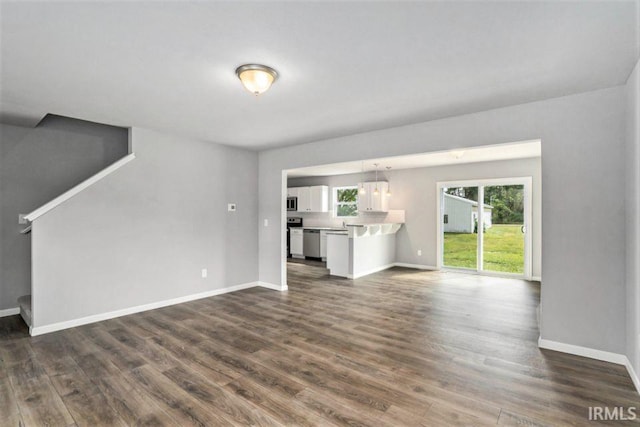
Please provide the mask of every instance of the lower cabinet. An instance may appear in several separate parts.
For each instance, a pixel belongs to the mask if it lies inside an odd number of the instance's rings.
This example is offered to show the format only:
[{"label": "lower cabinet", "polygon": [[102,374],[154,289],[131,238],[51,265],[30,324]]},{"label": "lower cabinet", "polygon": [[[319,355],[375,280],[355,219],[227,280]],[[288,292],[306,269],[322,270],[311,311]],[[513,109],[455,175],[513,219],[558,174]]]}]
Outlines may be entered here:
[{"label": "lower cabinet", "polygon": [[293,257],[303,257],[303,228],[290,228],[290,251]]},{"label": "lower cabinet", "polygon": [[320,252],[322,260],[326,261],[327,253],[327,231],[321,230],[320,235]]}]

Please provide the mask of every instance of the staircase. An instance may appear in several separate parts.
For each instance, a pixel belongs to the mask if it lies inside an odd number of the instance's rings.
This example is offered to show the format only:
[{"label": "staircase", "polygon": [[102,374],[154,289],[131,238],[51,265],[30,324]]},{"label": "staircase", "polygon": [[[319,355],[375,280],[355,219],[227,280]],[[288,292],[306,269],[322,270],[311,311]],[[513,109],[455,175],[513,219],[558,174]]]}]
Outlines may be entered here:
[{"label": "staircase", "polygon": [[31,299],[31,295],[26,295],[18,298],[18,302],[20,309],[20,314],[23,319],[30,328],[32,325],[32,320]]}]

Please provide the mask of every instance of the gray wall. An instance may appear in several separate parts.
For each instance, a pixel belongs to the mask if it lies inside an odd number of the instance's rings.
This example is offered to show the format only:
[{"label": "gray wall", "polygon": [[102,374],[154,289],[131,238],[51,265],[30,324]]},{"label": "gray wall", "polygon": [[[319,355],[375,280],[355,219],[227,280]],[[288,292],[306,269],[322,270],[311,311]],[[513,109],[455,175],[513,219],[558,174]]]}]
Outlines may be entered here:
[{"label": "gray wall", "polygon": [[260,280],[276,284],[283,280],[282,245],[284,220],[281,210],[285,197],[282,171],[286,169],[339,162],[537,139],[542,141],[542,281],[541,337],[545,339],[618,353],[625,353],[625,212],[624,199],[616,189],[624,189],[625,101],[625,86],[607,89],[428,122],[261,152],[259,181],[260,191],[260,220],[268,219],[270,226],[260,226]]},{"label": "gray wall", "polygon": [[631,362],[637,375],[640,375],[640,223],[640,108],[638,104],[640,96],[640,62],[638,62],[627,83],[627,134],[625,155],[627,160],[626,167],[626,180],[625,198],[627,202],[626,209],[626,232],[627,240],[626,250],[627,294],[627,356]]},{"label": "gray wall", "polygon": [[[33,236],[33,326],[38,327],[256,281],[258,277],[257,181],[258,159],[257,153],[186,138],[170,136],[134,127],[131,131],[134,160],[34,221]],[[227,212],[227,203],[237,203],[237,212]],[[202,268],[208,268],[208,278],[201,278]]]},{"label": "gray wall", "polygon": [[[532,276],[541,277],[541,163],[540,158],[532,158],[506,161],[485,162],[391,171],[380,175],[391,184],[392,196],[389,201],[389,209],[405,210],[405,225],[398,231],[396,245],[396,262],[432,266],[437,266],[437,218],[436,205],[437,199],[436,182],[441,181],[518,177],[529,176],[533,177],[532,201]],[[288,186],[322,185],[336,186],[355,185],[363,180],[362,174],[353,174],[322,177],[293,178],[288,180]],[[301,217],[322,215],[329,216],[333,214],[307,214],[301,213]],[[417,255],[417,249],[422,249],[422,256]],[[373,176],[367,176],[366,180],[373,180]]]},{"label": "gray wall", "polygon": [[18,214],[29,212],[59,195],[102,169],[127,154],[128,147],[127,143],[128,137],[126,129],[56,116],[48,116],[35,128],[24,128],[0,124],[0,310],[17,306],[17,297],[30,293],[31,267],[30,236],[18,234],[26,226],[18,224]]}]

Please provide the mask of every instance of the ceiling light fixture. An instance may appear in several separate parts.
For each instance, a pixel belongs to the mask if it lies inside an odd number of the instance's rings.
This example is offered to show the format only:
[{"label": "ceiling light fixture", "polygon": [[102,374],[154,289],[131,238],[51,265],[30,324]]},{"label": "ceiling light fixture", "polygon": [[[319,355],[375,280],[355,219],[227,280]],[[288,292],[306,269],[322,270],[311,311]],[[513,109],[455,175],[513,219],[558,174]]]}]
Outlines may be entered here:
[{"label": "ceiling light fixture", "polygon": [[377,196],[379,195],[378,184],[378,168],[379,164],[377,163],[374,164],[375,168],[375,189],[373,193],[376,197]]},{"label": "ceiling light fixture", "polygon": [[465,151],[463,150],[454,150],[450,151],[451,156],[457,159],[460,159],[465,153]]},{"label": "ceiling light fixture", "polygon": [[[390,183],[388,181],[387,186],[387,189],[386,196],[389,197],[393,194],[391,193],[390,188]],[[392,167],[387,166],[386,168],[387,172],[387,182],[389,179],[388,175],[391,168]]]},{"label": "ceiling light fixture", "polygon": [[[363,181],[360,184],[360,188],[359,193],[362,195],[366,194],[366,192]],[[362,180],[364,180],[364,160],[361,165],[361,172]]]},{"label": "ceiling light fixture", "polygon": [[258,64],[246,64],[236,68],[236,74],[246,89],[250,92],[257,96],[267,91],[277,79],[278,75],[277,71],[270,67]]}]

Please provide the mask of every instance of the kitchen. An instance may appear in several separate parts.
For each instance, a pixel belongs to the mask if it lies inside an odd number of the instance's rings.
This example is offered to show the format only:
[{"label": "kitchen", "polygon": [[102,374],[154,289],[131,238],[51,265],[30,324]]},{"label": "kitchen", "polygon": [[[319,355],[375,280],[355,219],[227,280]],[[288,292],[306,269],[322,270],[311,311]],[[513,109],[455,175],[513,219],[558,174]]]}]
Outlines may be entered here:
[{"label": "kitchen", "polygon": [[296,180],[292,179],[287,189],[287,258],[293,261],[302,260],[326,267],[332,275],[349,278],[356,278],[392,267],[394,263],[395,251],[395,234],[404,222],[404,211],[389,211],[389,201],[391,194],[388,182],[378,180],[341,186],[317,185],[295,186]]},{"label": "kitchen", "polygon": [[[455,262],[445,264],[461,250],[474,251],[468,258],[480,262],[482,272],[490,266],[476,252],[484,249],[484,245],[453,246],[446,252],[443,240],[469,237],[446,234],[447,205],[442,203],[442,183],[473,181],[478,179],[503,180],[512,177],[533,177],[529,234],[530,247],[526,245],[527,235],[521,233],[524,243],[518,241],[526,250],[518,255],[523,260],[524,276],[539,280],[541,269],[541,191],[540,152],[540,141],[532,140],[459,150],[331,164],[288,170],[282,205],[286,212],[288,259],[290,263],[305,264],[328,269],[330,275],[349,278],[356,278],[395,266],[424,270],[456,269]],[[495,243],[494,235],[488,231],[480,237],[490,239],[489,244]],[[504,253],[494,248],[491,257]],[[497,227],[495,231],[510,229]],[[477,235],[470,235],[475,242]]]}]

